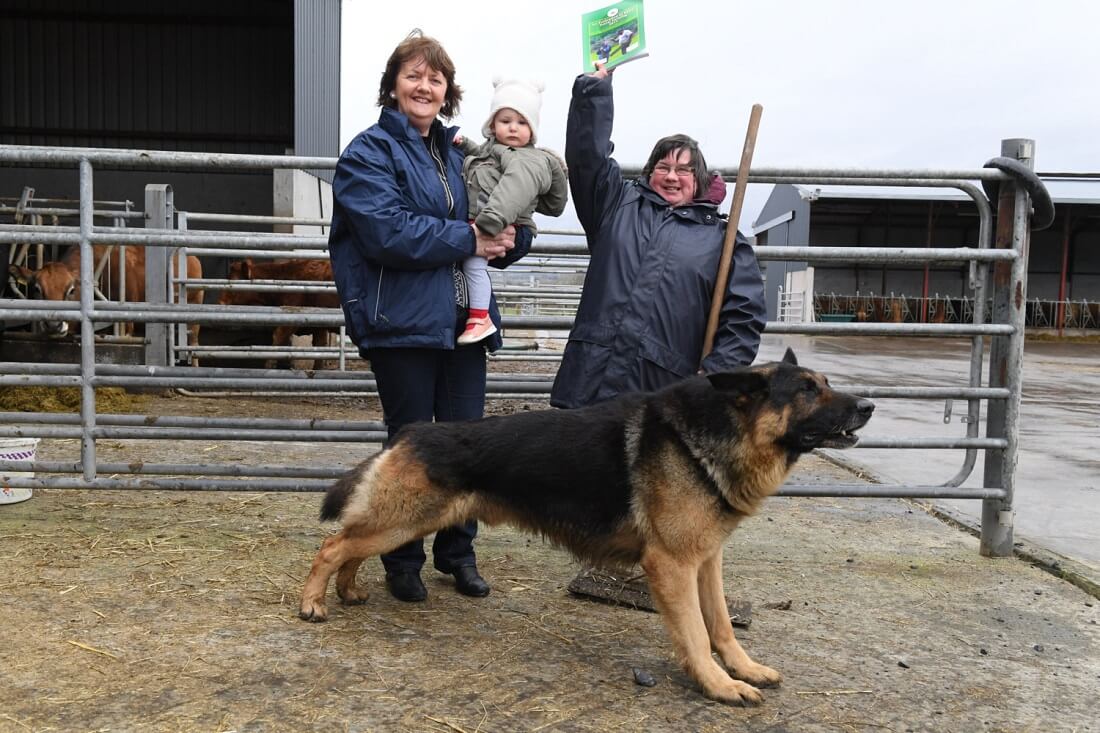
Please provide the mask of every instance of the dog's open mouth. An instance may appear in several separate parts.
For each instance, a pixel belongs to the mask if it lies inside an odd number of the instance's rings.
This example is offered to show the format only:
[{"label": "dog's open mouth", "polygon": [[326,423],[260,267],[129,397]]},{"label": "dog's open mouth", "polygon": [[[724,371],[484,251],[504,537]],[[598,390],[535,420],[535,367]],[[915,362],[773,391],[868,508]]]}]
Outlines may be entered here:
[{"label": "dog's open mouth", "polygon": [[818,445],[821,447],[842,449],[852,447],[858,443],[859,437],[855,434],[854,429],[830,434],[823,436]]},{"label": "dog's open mouth", "polygon": [[827,432],[811,433],[806,435],[806,442],[816,447],[846,449],[858,444],[859,438],[855,433],[869,421],[870,411],[863,414],[858,414],[854,416],[844,425]]}]

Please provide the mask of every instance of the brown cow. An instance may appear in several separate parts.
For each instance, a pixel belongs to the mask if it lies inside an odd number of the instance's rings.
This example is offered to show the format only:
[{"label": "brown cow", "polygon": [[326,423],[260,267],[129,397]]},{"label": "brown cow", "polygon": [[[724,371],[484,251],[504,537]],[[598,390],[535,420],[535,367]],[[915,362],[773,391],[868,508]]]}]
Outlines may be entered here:
[{"label": "brown cow", "polygon": [[908,307],[905,298],[892,296],[888,299],[884,299],[885,303],[885,308],[883,321],[894,323],[904,323],[908,312]]},{"label": "brown cow", "polygon": [[930,323],[946,323],[949,301],[945,298],[936,297],[928,301],[928,310],[927,321]]},{"label": "brown cow", "polygon": [[[26,290],[29,297],[35,299],[58,301],[79,301],[81,292],[80,273],[81,254],[78,246],[73,246],[66,251],[61,260],[47,263],[37,271],[14,265],[9,265],[9,272]],[[125,269],[126,273],[125,302],[141,302],[145,300],[145,248],[141,246],[130,246],[125,248]],[[118,279],[120,248],[116,246],[96,245],[93,249],[95,264],[93,268],[98,266],[109,249],[110,259],[101,276],[109,283],[104,294],[108,300],[119,301],[119,284]],[[44,324],[48,333],[61,336],[77,331],[77,325],[59,321],[48,321]],[[191,254],[187,259],[187,279],[198,279],[202,277],[201,262]],[[203,303],[203,290],[188,290],[188,303]],[[189,328],[189,340],[192,345],[197,345],[199,325],[193,323]],[[133,324],[126,324],[126,331],[133,333]]]},{"label": "brown cow", "polygon": [[[332,266],[329,260],[298,259],[280,260],[255,263],[250,258],[230,263],[228,276],[230,280],[268,280],[333,282]],[[295,292],[277,291],[223,290],[219,299],[220,306],[239,305],[247,306],[340,308],[340,302],[337,292]],[[330,334],[336,334],[338,329],[319,327],[307,327],[296,325],[281,325],[274,328],[271,342],[275,346],[289,346],[295,334],[310,334],[315,347],[328,346]],[[284,360],[280,360],[283,365],[288,363]]]}]

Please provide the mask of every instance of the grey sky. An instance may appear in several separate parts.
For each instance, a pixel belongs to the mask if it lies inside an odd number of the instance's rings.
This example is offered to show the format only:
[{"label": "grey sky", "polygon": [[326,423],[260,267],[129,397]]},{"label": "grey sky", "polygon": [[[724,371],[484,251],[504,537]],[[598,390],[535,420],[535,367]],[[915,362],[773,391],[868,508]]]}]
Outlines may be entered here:
[{"label": "grey sky", "polygon": [[[616,71],[616,157],[622,164],[642,164],[656,138],[681,131],[698,138],[712,167],[737,166],[752,103],[765,106],[754,161],[755,166],[977,168],[998,152],[1001,138],[1035,138],[1039,170],[1100,171],[1100,40],[1100,3],[1083,0],[1049,0],[1043,4],[1016,0],[927,0],[901,3],[889,0],[763,1],[646,0],[646,35],[650,56]],[[387,56],[412,27],[439,38],[454,59],[465,97],[457,124],[476,139],[488,109],[494,74],[540,78],[545,84],[539,144],[562,151],[571,83],[581,67],[580,15],[607,3],[571,0],[549,3],[424,1],[380,4],[367,0],[343,0],[341,144],[377,120],[377,84]],[[771,187],[754,184],[746,200],[742,229],[753,220]]]}]

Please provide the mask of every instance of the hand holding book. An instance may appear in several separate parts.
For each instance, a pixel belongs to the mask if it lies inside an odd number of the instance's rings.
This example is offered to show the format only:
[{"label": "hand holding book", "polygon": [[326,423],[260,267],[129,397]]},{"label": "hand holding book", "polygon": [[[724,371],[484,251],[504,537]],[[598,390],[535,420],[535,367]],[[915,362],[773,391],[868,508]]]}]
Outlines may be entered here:
[{"label": "hand holding book", "polygon": [[606,78],[611,75],[613,69],[611,70],[607,69],[605,63],[601,61],[597,61],[595,64],[596,70],[588,75],[600,79]]}]

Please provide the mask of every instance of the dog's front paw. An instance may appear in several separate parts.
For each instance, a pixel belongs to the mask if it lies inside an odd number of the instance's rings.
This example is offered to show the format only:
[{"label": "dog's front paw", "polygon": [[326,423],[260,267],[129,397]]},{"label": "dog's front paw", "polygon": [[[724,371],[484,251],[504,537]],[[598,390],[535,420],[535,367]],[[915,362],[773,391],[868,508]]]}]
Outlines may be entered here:
[{"label": "dog's front paw", "polygon": [[764,698],[760,691],[754,687],[738,680],[730,679],[727,681],[705,686],[704,691],[707,697],[727,704],[745,706],[755,706],[763,703]]},{"label": "dog's front paw", "polygon": [[327,621],[327,611],[324,604],[319,602],[312,602],[303,600],[298,615],[300,619],[317,623]]},{"label": "dog's front paw", "polygon": [[740,668],[731,669],[731,672],[734,677],[757,687],[767,687],[778,686],[782,681],[782,675],[777,671],[767,666],[752,662],[751,664]]}]

